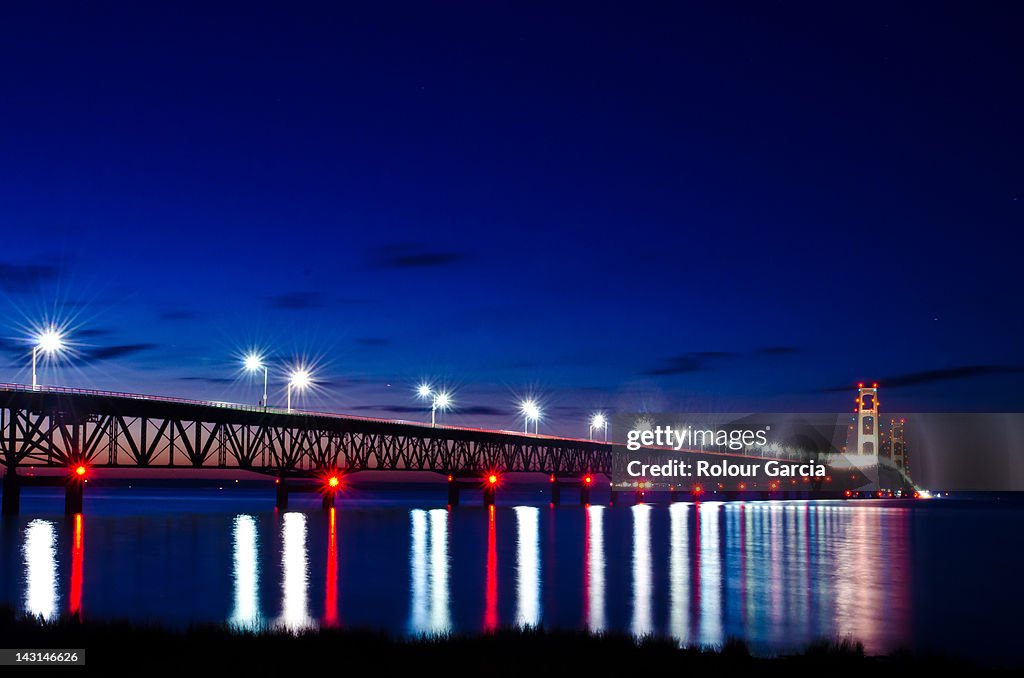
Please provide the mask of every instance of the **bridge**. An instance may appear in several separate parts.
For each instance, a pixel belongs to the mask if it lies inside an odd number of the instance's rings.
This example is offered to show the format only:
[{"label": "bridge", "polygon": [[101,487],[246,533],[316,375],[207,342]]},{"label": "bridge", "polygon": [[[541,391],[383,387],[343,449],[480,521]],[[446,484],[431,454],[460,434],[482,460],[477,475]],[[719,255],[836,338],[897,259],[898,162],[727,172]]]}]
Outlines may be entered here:
[{"label": "bridge", "polygon": [[[580,502],[586,504],[598,475],[613,475],[613,444],[591,440],[384,419],[137,394],[66,388],[0,384],[0,461],[4,469],[2,504],[5,515],[19,512],[21,486],[62,485],[65,490],[65,510],[70,516],[81,512],[85,481],[92,468],[241,469],[274,477],[278,508],[287,508],[289,492],[308,489],[308,479],[322,495],[324,508],[333,506],[344,476],[363,471],[426,471],[446,476],[449,505],[458,505],[461,489],[482,489],[484,504],[494,504],[501,474],[519,472],[548,474],[552,504],[560,503],[562,488],[579,488]],[[680,452],[693,458],[720,461],[723,456],[744,458],[743,454],[684,449]],[[734,487],[713,489],[750,497],[753,489],[738,481]],[[56,474],[35,474],[39,467],[62,470]],[[612,486],[612,502],[627,487]],[[778,462],[795,466],[803,460],[785,459]],[[777,483],[770,484],[770,492],[786,491]],[[696,495],[703,491],[698,483],[688,489]],[[673,496],[687,489],[672,487]]]},{"label": "bridge", "polygon": [[66,470],[58,479],[66,488],[66,512],[81,513],[84,476],[91,467],[173,468],[178,469],[235,468],[271,475],[277,480],[277,506],[286,508],[291,481],[301,477],[329,479],[323,501],[332,505],[341,475],[369,470],[434,472],[448,477],[449,504],[458,504],[460,488],[483,487],[485,503],[493,503],[499,472],[538,472],[550,475],[553,501],[557,503],[561,486],[578,486],[585,500],[594,476],[612,472],[612,444],[587,440],[353,416],[92,390],[0,384],[0,458],[4,467],[3,512],[18,513],[21,485],[55,483],[18,474],[19,467],[51,467]]}]

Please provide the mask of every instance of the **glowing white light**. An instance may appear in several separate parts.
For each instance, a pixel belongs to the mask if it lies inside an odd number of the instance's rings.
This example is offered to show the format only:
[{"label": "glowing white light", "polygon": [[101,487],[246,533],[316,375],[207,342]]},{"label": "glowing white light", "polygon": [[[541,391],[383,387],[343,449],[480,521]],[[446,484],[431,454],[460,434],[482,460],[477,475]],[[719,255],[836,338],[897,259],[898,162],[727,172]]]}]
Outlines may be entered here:
[{"label": "glowing white light", "polygon": [[57,609],[57,581],[56,534],[53,522],[34,518],[27,526],[22,549],[25,568],[25,609],[28,614],[48,620],[53,617]]},{"label": "glowing white light", "polygon": [[410,511],[411,527],[411,547],[410,560],[411,582],[411,594],[412,600],[410,626],[414,634],[426,633],[428,628],[427,596],[428,592],[427,559],[427,513],[421,509],[414,509]]},{"label": "glowing white light", "polygon": [[595,429],[602,429],[607,425],[607,421],[604,415],[600,413],[597,413],[592,416],[591,421],[591,426]]},{"label": "glowing white light", "polygon": [[539,405],[532,399],[528,399],[520,402],[520,411],[529,421],[538,421],[541,417],[541,411]]},{"label": "glowing white light", "polygon": [[444,509],[429,510],[430,528],[430,624],[432,633],[443,634],[450,632],[451,628],[449,598],[448,516],[448,511]]},{"label": "glowing white light", "polygon": [[263,357],[256,353],[249,353],[244,358],[243,363],[246,370],[251,372],[255,372],[264,369]]},{"label": "glowing white light", "polygon": [[587,585],[587,624],[590,631],[598,634],[606,629],[605,603],[605,562],[603,528],[603,506],[592,505],[587,508]]},{"label": "glowing white light", "polygon": [[541,590],[539,536],[539,509],[535,507],[518,506],[514,508],[517,522],[517,567],[516,571],[517,601],[516,626],[535,626],[540,623],[541,615],[540,596]]},{"label": "glowing white light", "polygon": [[690,605],[689,587],[690,583],[689,560],[689,543],[688,504],[677,502],[669,506],[670,522],[670,598],[669,633],[683,646],[691,644],[689,611]]},{"label": "glowing white light", "polygon": [[445,391],[441,391],[435,397],[433,405],[436,409],[443,411],[447,410],[451,405],[451,397],[449,393]]},{"label": "glowing white light", "polygon": [[54,354],[63,350],[66,346],[63,333],[57,327],[51,326],[40,332],[36,337],[36,347],[45,354]]},{"label": "glowing white light", "polygon": [[410,512],[412,526],[410,559],[412,600],[410,626],[413,633],[430,635],[447,633],[451,630],[449,589],[448,526],[448,512],[444,508],[427,511],[415,509]]},{"label": "glowing white light", "polygon": [[[698,643],[702,645],[719,645],[724,642],[722,622],[722,569],[720,553],[719,517],[722,504],[718,502],[701,502],[697,508],[699,529],[697,536],[700,556],[700,601],[699,634]],[[781,562],[781,558],[772,558],[776,565]],[[772,608],[778,610],[783,609],[782,605]],[[778,585],[777,590],[781,591],[783,587]]]},{"label": "glowing white light", "polygon": [[295,368],[289,376],[289,385],[296,390],[302,390],[308,387],[312,384],[312,377],[309,371],[304,368]]},{"label": "glowing white light", "polygon": [[634,635],[640,637],[653,633],[652,606],[652,595],[653,591],[650,522],[651,506],[639,504],[630,508],[633,515],[633,555],[632,560],[633,582],[633,613],[631,630]]},{"label": "glowing white light", "polygon": [[308,613],[308,575],[307,532],[306,517],[303,513],[292,512],[284,514],[282,529],[282,610],[280,624],[287,629],[293,631],[313,626],[313,622]]},{"label": "glowing white light", "polygon": [[433,392],[431,386],[428,384],[424,383],[417,386],[417,396],[422,399],[425,399],[431,396]]},{"label": "glowing white light", "polygon": [[234,609],[230,623],[241,628],[249,629],[258,626],[260,617],[259,606],[258,537],[255,519],[250,515],[239,515],[234,518],[233,533],[233,549]]}]

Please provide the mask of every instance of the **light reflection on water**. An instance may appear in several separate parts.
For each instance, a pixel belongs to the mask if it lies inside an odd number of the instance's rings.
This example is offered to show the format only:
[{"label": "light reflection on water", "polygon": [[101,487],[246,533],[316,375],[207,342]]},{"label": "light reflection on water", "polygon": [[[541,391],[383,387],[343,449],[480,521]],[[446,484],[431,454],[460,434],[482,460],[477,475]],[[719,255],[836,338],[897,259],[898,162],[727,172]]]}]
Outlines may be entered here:
[{"label": "light reflection on water", "polygon": [[261,616],[259,605],[259,557],[257,528],[255,517],[242,513],[234,518],[233,531],[233,561],[234,611],[229,622],[240,628],[252,628],[259,625]]},{"label": "light reflection on water", "polygon": [[415,509],[409,512],[412,526],[410,559],[411,579],[411,609],[410,630],[415,634],[433,634],[446,633],[451,630],[449,603],[448,510],[436,509],[428,511]]},{"label": "light reflection on water", "polygon": [[282,612],[277,624],[289,630],[301,630],[314,624],[308,610],[309,596],[308,591],[309,583],[307,541],[307,516],[297,512],[290,512],[283,515],[281,530],[282,547],[281,556],[282,582],[281,586],[282,598]]},{"label": "light reflection on water", "polygon": [[[153,526],[155,518],[86,516],[69,521],[28,518],[3,525],[1,552],[11,555],[0,560],[3,601],[16,601],[25,612],[46,618],[87,608],[90,618],[133,616],[150,620],[156,604],[171,605],[184,621],[223,621],[250,628],[268,619],[287,629],[318,625],[370,626],[411,634],[490,630],[505,625],[536,625],[669,634],[681,644],[720,644],[730,637],[747,638],[756,650],[773,651],[797,647],[818,638],[854,637],[876,652],[950,635],[930,610],[969,610],[990,579],[1014,582],[1012,568],[997,573],[998,561],[989,561],[978,578],[963,577],[962,603],[947,600],[962,591],[913,592],[928,583],[935,562],[914,552],[945,546],[947,522],[910,523],[914,512],[904,506],[834,502],[701,503],[642,504],[628,508],[518,507],[354,511],[220,514]],[[169,571],[189,571],[203,595],[161,597],[161,577],[139,572],[138,562],[156,550]],[[988,605],[1005,604],[1009,615],[1024,595],[1010,584],[1003,598],[987,596]],[[983,621],[958,626],[958,633],[986,627]],[[993,520],[988,515],[983,522],[964,523],[976,531]],[[942,537],[922,541],[925,528]],[[83,537],[85,521],[89,523],[88,547]]]},{"label": "light reflection on water", "polygon": [[586,510],[585,555],[584,587],[586,609],[584,615],[587,628],[592,632],[597,633],[606,630],[605,573],[605,557],[603,523],[605,506],[588,506]]},{"label": "light reflection on water", "polygon": [[25,579],[24,605],[27,613],[47,620],[52,618],[57,610],[58,595],[57,590],[57,571],[55,522],[46,520],[36,519],[30,522],[26,528],[22,549],[24,561]]},{"label": "light reflection on water", "polygon": [[526,506],[518,506],[514,508],[517,525],[517,569],[516,573],[517,593],[517,611],[515,625],[520,626],[536,626],[541,622],[540,581],[539,518],[539,508]]}]

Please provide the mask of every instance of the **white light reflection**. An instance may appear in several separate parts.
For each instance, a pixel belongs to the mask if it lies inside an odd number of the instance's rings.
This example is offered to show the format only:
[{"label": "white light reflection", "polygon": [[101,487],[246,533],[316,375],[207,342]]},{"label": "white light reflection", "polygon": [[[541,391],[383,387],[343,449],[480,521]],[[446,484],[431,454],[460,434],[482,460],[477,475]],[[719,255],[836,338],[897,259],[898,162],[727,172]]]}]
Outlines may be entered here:
[{"label": "white light reflection", "polygon": [[258,584],[259,575],[258,540],[256,522],[253,516],[243,514],[235,516],[233,523],[233,568],[234,590],[234,608],[230,623],[241,628],[254,628],[260,624]]},{"label": "white light reflection", "polygon": [[27,525],[22,549],[26,575],[25,609],[28,614],[48,620],[54,616],[57,608],[57,580],[56,535],[54,522],[38,519],[34,519]]},{"label": "white light reflection", "polygon": [[420,509],[410,510],[411,526],[411,589],[412,605],[410,625],[412,632],[418,634],[442,634],[450,631],[449,585],[448,538],[448,512],[444,509],[435,509],[428,512]]},{"label": "white light reflection", "polygon": [[535,507],[518,506],[514,508],[517,521],[517,568],[516,572],[517,592],[516,626],[537,626],[540,622],[540,592],[541,588],[540,573],[539,528],[539,509]]},{"label": "white light reflection", "polygon": [[670,599],[669,632],[681,645],[690,645],[690,602],[689,589],[690,585],[688,512],[690,508],[688,504],[676,502],[669,506],[670,521]]},{"label": "white light reflection", "polygon": [[594,633],[600,633],[606,629],[605,602],[605,565],[603,520],[605,507],[592,505],[586,508],[587,529],[585,547],[586,545],[586,622],[589,630]]},{"label": "white light reflection", "polygon": [[650,524],[651,506],[639,504],[631,507],[633,518],[633,556],[632,560],[633,578],[633,614],[631,630],[634,635],[639,637],[651,634],[653,630],[651,601],[652,593],[652,565],[650,535]]},{"label": "white light reflection", "polygon": [[305,514],[294,512],[283,514],[282,535],[283,546],[282,551],[282,612],[279,624],[291,631],[299,630],[312,626],[313,622],[308,612],[308,587],[307,520]]},{"label": "white light reflection", "polygon": [[721,502],[703,502],[698,505],[700,570],[700,645],[719,645],[723,643],[721,596],[722,592],[722,580],[719,533],[719,519]]}]

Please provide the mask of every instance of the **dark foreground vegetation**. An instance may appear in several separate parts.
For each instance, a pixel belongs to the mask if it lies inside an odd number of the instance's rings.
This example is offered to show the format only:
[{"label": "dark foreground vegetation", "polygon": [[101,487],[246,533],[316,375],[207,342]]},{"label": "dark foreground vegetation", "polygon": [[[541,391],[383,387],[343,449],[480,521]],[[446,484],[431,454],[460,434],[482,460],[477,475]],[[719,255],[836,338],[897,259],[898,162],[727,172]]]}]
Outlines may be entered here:
[{"label": "dark foreground vegetation", "polygon": [[242,633],[225,626],[197,626],[181,631],[124,622],[80,621],[71,617],[47,622],[21,616],[9,608],[0,608],[0,647],[24,649],[85,649],[87,668],[128,668],[138,671],[159,668],[210,667],[283,670],[369,668],[383,676],[400,669],[410,675],[533,676],[591,672],[598,677],[617,670],[631,673],[656,671],[665,676],[705,670],[728,676],[744,670],[750,675],[918,675],[923,671],[1011,672],[1011,670],[977,666],[936,656],[899,653],[885,657],[867,657],[860,644],[850,641],[815,643],[798,653],[773,657],[753,657],[744,642],[730,641],[724,647],[712,649],[680,648],[669,638],[650,638],[640,642],[625,634],[592,635],[585,632],[506,629],[491,634],[402,639],[378,632],[327,628],[295,634],[273,629]]}]

